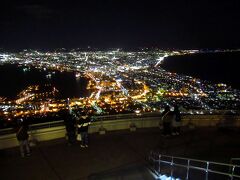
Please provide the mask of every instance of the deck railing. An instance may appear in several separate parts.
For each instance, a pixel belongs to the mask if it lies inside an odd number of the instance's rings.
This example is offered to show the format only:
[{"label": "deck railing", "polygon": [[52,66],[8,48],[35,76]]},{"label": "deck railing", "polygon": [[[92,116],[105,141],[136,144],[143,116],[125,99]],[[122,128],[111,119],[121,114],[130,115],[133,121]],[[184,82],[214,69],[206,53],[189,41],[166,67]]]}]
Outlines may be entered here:
[{"label": "deck railing", "polygon": [[240,167],[240,166],[235,164],[217,163],[219,162],[206,161],[194,159],[179,157],[164,155],[152,152],[151,151],[149,158],[149,159],[152,169],[156,175],[160,177],[161,175],[165,174],[173,178],[176,177],[183,179],[190,180],[188,179],[199,180],[208,180],[215,179],[220,180],[229,179],[231,180],[240,179],[240,174],[238,174]]},{"label": "deck railing", "polygon": [[[153,112],[155,113],[143,113],[135,114],[137,113],[121,114],[114,115],[96,116],[94,119],[95,122],[100,122],[116,120],[129,119],[133,121],[137,120],[138,119],[152,117],[160,117],[161,113],[155,112],[157,113]],[[57,121],[51,121],[42,123],[32,124],[29,127],[30,130],[34,130],[46,128],[50,128],[59,126],[63,126],[64,124],[64,120],[59,120]],[[14,129],[12,128],[6,128],[4,129],[0,129],[0,135],[2,135],[14,133]]]}]

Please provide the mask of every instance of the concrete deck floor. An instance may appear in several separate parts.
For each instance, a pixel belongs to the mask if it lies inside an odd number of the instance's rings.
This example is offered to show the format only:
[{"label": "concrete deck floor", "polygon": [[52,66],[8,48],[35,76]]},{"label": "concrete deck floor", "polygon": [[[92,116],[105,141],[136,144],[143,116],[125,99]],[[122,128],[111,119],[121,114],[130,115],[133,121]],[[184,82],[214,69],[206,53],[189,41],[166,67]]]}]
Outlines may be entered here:
[{"label": "concrete deck floor", "polygon": [[36,146],[32,147],[32,156],[21,159],[18,147],[0,151],[0,179],[7,180],[13,179],[50,180],[73,180],[90,179],[94,180],[111,179],[151,179],[149,173],[144,169],[147,157],[151,150],[157,151],[163,154],[170,155],[181,156],[191,158],[228,163],[231,157],[240,157],[240,131],[235,129],[234,131],[230,130],[220,130],[216,128],[197,128],[193,130],[186,130],[180,135],[166,138],[161,136],[160,130],[156,128],[151,128],[147,129],[138,129],[134,132],[126,131],[108,132],[104,135],[94,134],[90,134],[90,142],[88,148],[80,148],[79,144],[68,146],[65,139],[60,139],[44,142],[39,142]]}]

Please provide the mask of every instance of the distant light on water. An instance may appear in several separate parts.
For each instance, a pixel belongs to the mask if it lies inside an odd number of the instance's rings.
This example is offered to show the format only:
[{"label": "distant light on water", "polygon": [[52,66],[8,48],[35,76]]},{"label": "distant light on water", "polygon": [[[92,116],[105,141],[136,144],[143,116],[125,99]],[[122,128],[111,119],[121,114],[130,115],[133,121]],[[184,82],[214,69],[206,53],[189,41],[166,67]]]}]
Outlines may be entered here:
[{"label": "distant light on water", "polygon": [[155,68],[156,67],[163,62],[164,59],[170,55],[165,54],[164,56],[160,57],[157,59],[155,60],[159,61],[155,64]]}]

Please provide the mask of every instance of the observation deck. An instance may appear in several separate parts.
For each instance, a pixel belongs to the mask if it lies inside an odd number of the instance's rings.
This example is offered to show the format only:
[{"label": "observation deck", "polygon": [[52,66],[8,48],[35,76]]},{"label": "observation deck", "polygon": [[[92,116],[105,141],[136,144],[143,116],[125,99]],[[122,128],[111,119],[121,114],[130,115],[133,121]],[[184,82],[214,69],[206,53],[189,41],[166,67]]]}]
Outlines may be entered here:
[{"label": "observation deck", "polygon": [[[30,157],[20,158],[19,148],[14,145],[11,147],[3,147],[3,143],[8,146],[10,142],[14,143],[14,135],[10,131],[6,134],[0,136],[0,142],[1,146],[0,155],[1,179],[28,179],[71,180],[80,179],[101,180],[128,179],[126,180],[156,179],[149,169],[148,157],[150,152],[154,151],[166,155],[226,163],[230,163],[231,158],[240,157],[240,143],[239,116],[230,117],[208,116],[191,116],[183,117],[183,125],[182,132],[179,136],[161,137],[161,129],[158,128],[159,121],[157,116],[152,116],[133,118],[125,118],[107,119],[94,122],[90,130],[89,141],[89,148],[81,148],[79,143],[69,147],[64,136],[64,128],[59,121],[56,127],[44,124],[41,128],[32,128],[32,134],[38,139],[37,144],[31,147],[32,153]],[[234,119],[235,125],[230,127],[223,125],[219,126],[219,121],[225,118]],[[102,127],[106,133],[99,134]],[[47,136],[53,136],[54,138],[45,139]],[[214,124],[214,118],[218,123]],[[5,143],[8,138],[9,142]]]}]

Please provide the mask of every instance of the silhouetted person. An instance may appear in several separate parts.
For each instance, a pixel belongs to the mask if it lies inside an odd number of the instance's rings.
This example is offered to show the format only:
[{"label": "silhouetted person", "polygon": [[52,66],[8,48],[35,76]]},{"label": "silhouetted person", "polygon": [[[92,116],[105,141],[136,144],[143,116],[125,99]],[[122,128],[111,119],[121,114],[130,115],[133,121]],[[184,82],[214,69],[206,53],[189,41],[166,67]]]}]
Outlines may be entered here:
[{"label": "silhouetted person", "polygon": [[75,143],[76,139],[76,125],[75,127],[76,121],[75,116],[71,113],[74,113],[69,109],[70,110],[65,110],[62,112],[64,116],[64,123],[66,128],[66,132],[68,141],[68,145],[73,145]]},{"label": "silhouetted person", "polygon": [[174,111],[175,117],[172,124],[173,128],[173,133],[172,131],[173,135],[179,135],[180,133],[181,121],[181,117],[180,112],[178,106],[174,106]]},{"label": "silhouetted person", "polygon": [[87,113],[83,111],[82,111],[80,116],[77,122],[78,133],[81,137],[81,147],[88,147],[88,132],[89,124],[91,123],[91,119]]},{"label": "silhouetted person", "polygon": [[19,143],[21,156],[23,157],[31,155],[30,154],[30,149],[28,139],[29,138],[28,131],[28,126],[26,122],[26,121],[23,120],[23,118],[19,118],[18,120],[17,118],[16,134],[17,139]]},{"label": "silhouetted person", "polygon": [[172,122],[175,117],[173,112],[171,110],[170,112],[170,107],[168,106],[166,106],[164,112],[162,113],[163,129],[163,134],[164,136],[168,136],[171,135],[171,128],[172,128],[171,126]]}]

